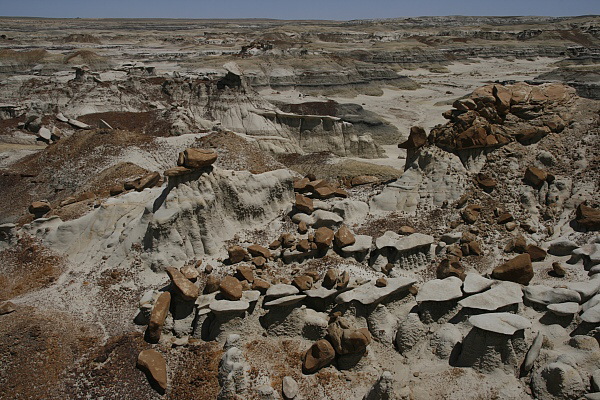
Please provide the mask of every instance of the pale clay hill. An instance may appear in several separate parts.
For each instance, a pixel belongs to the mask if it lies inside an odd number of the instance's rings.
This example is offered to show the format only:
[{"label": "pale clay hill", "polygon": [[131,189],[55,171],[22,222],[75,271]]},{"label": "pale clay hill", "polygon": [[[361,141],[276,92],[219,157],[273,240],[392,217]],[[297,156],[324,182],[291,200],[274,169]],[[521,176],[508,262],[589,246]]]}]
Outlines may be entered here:
[{"label": "pale clay hill", "polygon": [[0,18],[0,365],[0,399],[406,399],[600,399],[600,109],[599,96],[600,18],[589,16],[573,18],[517,17],[435,17],[350,21],[200,20],[63,20]]}]

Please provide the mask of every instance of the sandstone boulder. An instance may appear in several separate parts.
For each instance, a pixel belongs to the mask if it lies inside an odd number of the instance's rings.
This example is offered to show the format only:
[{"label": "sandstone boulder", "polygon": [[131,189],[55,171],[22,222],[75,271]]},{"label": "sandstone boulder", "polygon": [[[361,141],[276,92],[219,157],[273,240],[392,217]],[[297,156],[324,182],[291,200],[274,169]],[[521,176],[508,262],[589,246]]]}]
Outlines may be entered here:
[{"label": "sandstone boulder", "polygon": [[315,372],[328,365],[335,359],[335,352],[331,344],[326,339],[321,339],[313,344],[304,354],[303,359],[303,372],[310,374]]},{"label": "sandstone boulder", "polygon": [[424,146],[427,142],[427,135],[423,127],[417,126],[411,126],[409,136],[406,141],[398,145],[399,148],[408,149],[415,149]]},{"label": "sandstone boulder", "polygon": [[230,246],[228,249],[229,259],[232,264],[238,263],[244,260],[247,255],[246,251],[243,247],[239,246],[235,245],[237,246]]},{"label": "sandstone boulder", "polygon": [[32,203],[31,204],[28,209],[30,213],[35,215],[37,217],[42,216],[47,213],[51,210],[51,207],[49,203],[44,201],[36,201]]},{"label": "sandstone boulder", "polygon": [[338,248],[342,248],[354,244],[356,240],[353,233],[345,226],[341,226],[337,231],[334,236],[334,243]]},{"label": "sandstone boulder", "polygon": [[271,254],[270,250],[262,246],[255,244],[248,247],[247,250],[253,257],[263,257],[268,260],[271,256]]},{"label": "sandstone boulder", "polygon": [[526,253],[530,255],[531,261],[534,262],[543,261],[546,257],[547,254],[545,250],[540,247],[536,245],[529,244],[526,248]]},{"label": "sandstone boulder", "polygon": [[313,278],[307,275],[296,276],[292,281],[292,284],[301,291],[305,291],[311,289],[313,285]]},{"label": "sandstone boulder", "polygon": [[324,227],[316,229],[314,241],[320,249],[325,249],[330,247],[333,241],[334,237],[334,232],[330,228]]},{"label": "sandstone boulder", "polygon": [[166,271],[175,287],[183,300],[188,301],[194,301],[199,295],[199,288],[195,285],[188,279],[177,269],[173,267],[167,267]]},{"label": "sandstone boulder", "polygon": [[[216,161],[218,156],[216,152],[211,150],[188,148],[183,153],[183,162],[179,165],[188,168],[201,168],[206,167],[212,165]],[[180,160],[181,162],[181,155]]]},{"label": "sandstone boulder", "polygon": [[166,362],[164,358],[160,353],[153,349],[147,349],[140,352],[137,361],[137,367],[144,371],[147,375],[158,387],[159,392],[164,393],[167,388],[167,375]]},{"label": "sandstone boulder", "polygon": [[530,255],[528,254],[521,254],[514,258],[495,268],[492,272],[492,278],[502,280],[510,281],[526,285],[530,282],[534,275]]},{"label": "sandstone boulder", "polygon": [[311,215],[314,210],[313,200],[310,198],[297,193],[295,196],[295,205],[298,211]]},{"label": "sandstone boulder", "polygon": [[534,167],[528,167],[525,172],[523,180],[527,184],[535,188],[539,188],[546,180],[548,176],[547,172],[538,168]]},{"label": "sandstone boulder", "polygon": [[157,343],[160,339],[162,328],[164,324],[165,319],[169,311],[170,304],[171,300],[171,292],[163,292],[158,298],[155,303],[150,317],[150,321],[147,328],[146,333],[146,340],[151,343]]},{"label": "sandstone boulder", "polygon": [[224,297],[229,300],[235,301],[241,299],[243,290],[242,285],[239,280],[231,276],[227,276],[222,279],[220,283],[219,288]]},{"label": "sandstone boulder", "polygon": [[579,225],[589,230],[600,230],[600,209],[590,207],[582,203],[576,208],[576,220]]}]

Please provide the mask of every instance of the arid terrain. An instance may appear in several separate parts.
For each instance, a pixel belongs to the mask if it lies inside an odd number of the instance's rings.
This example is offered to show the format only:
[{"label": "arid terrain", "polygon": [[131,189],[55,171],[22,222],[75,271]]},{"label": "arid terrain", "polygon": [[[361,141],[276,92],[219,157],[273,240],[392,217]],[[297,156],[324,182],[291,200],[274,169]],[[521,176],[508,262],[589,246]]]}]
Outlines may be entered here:
[{"label": "arid terrain", "polygon": [[600,17],[470,17],[452,16],[343,21],[116,19],[0,18],[0,399],[298,399],[348,400],[509,399],[600,399]]}]

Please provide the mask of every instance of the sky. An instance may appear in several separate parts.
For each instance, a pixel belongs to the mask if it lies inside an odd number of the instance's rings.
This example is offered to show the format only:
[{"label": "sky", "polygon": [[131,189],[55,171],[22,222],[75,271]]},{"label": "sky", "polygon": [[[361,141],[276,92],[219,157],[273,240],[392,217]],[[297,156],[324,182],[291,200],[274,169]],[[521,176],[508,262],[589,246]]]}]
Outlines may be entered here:
[{"label": "sky", "polygon": [[600,0],[295,0],[291,1],[287,0],[0,0],[0,16],[13,16],[87,18],[264,18],[287,19],[318,19],[341,20],[446,15],[510,15],[573,16],[577,15],[600,14]]}]

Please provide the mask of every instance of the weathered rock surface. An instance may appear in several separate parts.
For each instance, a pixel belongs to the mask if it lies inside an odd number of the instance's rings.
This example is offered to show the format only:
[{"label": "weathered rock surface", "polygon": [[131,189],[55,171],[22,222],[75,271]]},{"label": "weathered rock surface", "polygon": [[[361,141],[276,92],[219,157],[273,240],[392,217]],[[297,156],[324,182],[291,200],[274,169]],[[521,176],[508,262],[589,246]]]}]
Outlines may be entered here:
[{"label": "weathered rock surface", "polygon": [[461,289],[462,285],[462,281],[458,278],[454,276],[443,279],[436,279],[428,281],[420,288],[416,298],[417,302],[434,301],[432,302],[448,301],[462,297],[462,293]]}]

